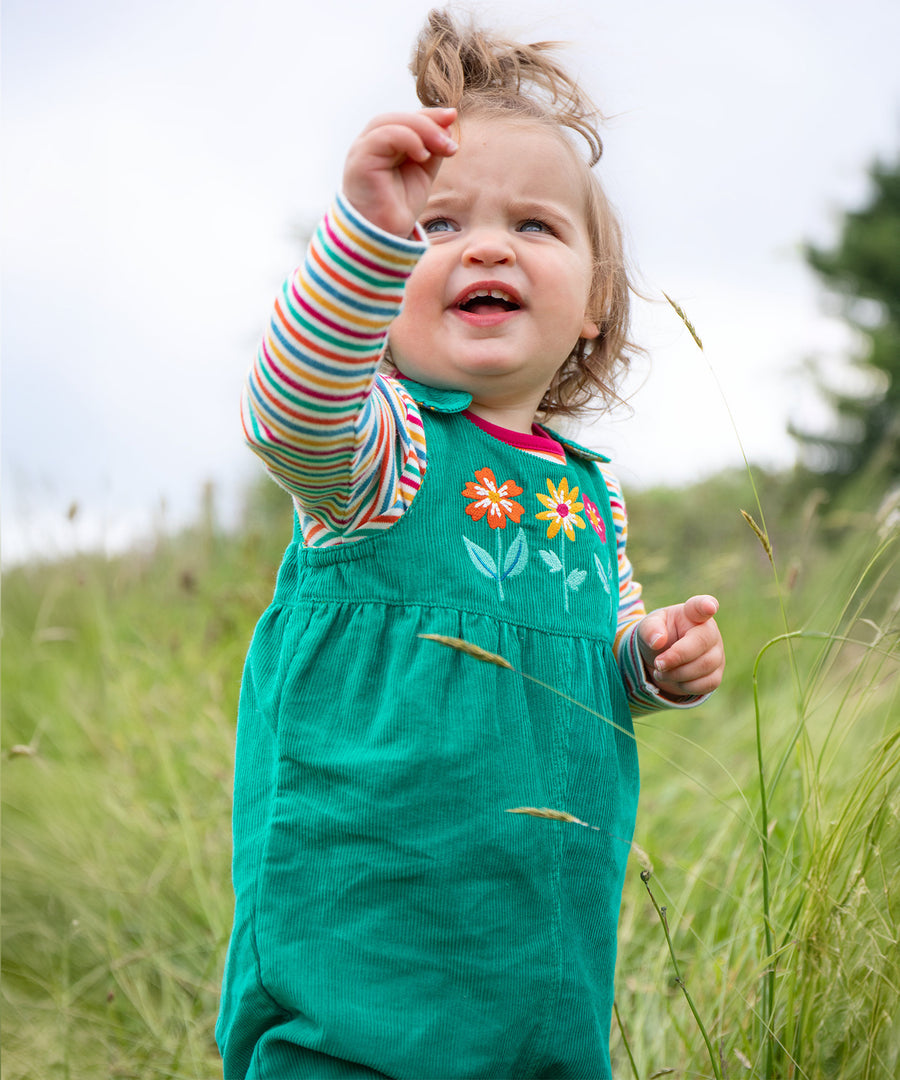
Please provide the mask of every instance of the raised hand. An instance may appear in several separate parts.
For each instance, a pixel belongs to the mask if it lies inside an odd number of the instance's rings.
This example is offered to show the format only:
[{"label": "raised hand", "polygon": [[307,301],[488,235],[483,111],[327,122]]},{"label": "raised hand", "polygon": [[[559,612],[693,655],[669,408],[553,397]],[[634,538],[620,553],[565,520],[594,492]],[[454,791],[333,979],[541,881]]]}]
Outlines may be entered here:
[{"label": "raised hand", "polygon": [[713,596],[699,595],[691,598],[684,603],[651,611],[639,624],[637,632],[640,651],[647,670],[654,683],[666,694],[673,697],[696,696],[711,692],[720,685],[725,665],[724,648],[720,632],[714,618],[718,608],[718,601]]},{"label": "raised hand", "polygon": [[351,146],[346,159],[343,180],[343,193],[355,209],[372,224],[401,237],[410,236],[425,205],[433,182],[443,159],[455,153],[457,146],[447,129],[455,122],[458,111],[450,108],[427,108],[414,113],[385,114],[372,120]]}]

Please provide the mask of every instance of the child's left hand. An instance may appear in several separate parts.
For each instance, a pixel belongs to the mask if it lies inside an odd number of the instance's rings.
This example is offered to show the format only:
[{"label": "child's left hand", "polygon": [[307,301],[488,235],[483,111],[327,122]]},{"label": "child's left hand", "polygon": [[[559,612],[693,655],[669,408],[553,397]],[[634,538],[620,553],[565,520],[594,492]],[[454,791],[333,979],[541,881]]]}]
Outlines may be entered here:
[{"label": "child's left hand", "polygon": [[701,595],[690,598],[685,603],[655,610],[642,619],[637,630],[639,647],[646,669],[655,685],[666,694],[673,697],[697,696],[713,692],[721,682],[725,664],[724,648],[720,632],[714,618],[718,608],[718,601],[713,596]]}]

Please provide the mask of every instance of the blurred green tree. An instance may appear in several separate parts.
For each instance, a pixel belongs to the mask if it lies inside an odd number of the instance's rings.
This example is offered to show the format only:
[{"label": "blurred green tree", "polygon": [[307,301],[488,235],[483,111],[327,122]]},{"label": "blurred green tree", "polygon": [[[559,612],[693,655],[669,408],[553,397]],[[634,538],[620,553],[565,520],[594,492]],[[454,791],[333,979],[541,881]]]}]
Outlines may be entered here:
[{"label": "blurred green tree", "polygon": [[829,250],[809,245],[804,250],[805,259],[830,291],[840,298],[843,318],[859,333],[860,348],[849,360],[858,377],[856,389],[836,388],[825,375],[819,362],[812,365],[816,385],[834,413],[834,424],[828,431],[813,431],[791,423],[790,432],[800,445],[801,459],[810,470],[827,475],[836,487],[866,467],[893,480],[900,476],[900,159],[890,166],[877,162],[870,170],[871,194],[865,207],[845,214],[836,246]]}]

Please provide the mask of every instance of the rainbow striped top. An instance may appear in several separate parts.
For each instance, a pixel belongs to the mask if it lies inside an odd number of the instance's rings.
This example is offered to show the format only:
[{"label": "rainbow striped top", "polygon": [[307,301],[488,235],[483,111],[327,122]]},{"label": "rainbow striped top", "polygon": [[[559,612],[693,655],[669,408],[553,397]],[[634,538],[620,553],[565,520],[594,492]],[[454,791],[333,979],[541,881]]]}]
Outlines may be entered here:
[{"label": "rainbow striped top", "polygon": [[[246,439],[274,479],[292,495],[305,544],[316,547],[355,542],[396,523],[414,499],[427,469],[427,448],[420,411],[396,371],[379,371],[390,324],[400,310],[406,281],[428,245],[423,233],[407,240],[385,232],[363,219],[340,194],[312,237],[304,264],[287,279],[277,300],[244,389],[241,414]],[[620,486],[606,465],[599,465],[609,493],[616,532],[620,594],[615,650],[633,711],[643,711],[671,703],[645,677],[634,630],[646,610],[626,552],[627,518]],[[548,438],[534,438],[526,450],[564,463],[564,447]]]}]

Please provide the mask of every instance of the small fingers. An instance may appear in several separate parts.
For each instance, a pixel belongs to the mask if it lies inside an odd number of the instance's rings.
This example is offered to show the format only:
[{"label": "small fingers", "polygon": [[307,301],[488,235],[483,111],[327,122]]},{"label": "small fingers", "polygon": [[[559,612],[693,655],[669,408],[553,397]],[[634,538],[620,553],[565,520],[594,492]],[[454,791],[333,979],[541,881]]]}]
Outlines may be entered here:
[{"label": "small fingers", "polygon": [[370,145],[375,153],[382,147],[389,148],[390,152],[403,153],[415,161],[422,163],[432,156],[451,156],[458,148],[456,143],[446,129],[456,118],[456,109],[426,109],[413,113],[388,113],[374,118],[366,127],[360,137],[361,142]]},{"label": "small fingers", "polygon": [[406,124],[413,126],[435,124],[443,128],[449,127],[457,118],[457,110],[453,108],[432,107],[413,111],[397,111],[378,115],[372,118],[363,129],[363,133],[370,131],[387,124]]},{"label": "small fingers", "polygon": [[695,681],[713,674],[724,666],[721,650],[711,650],[698,658],[686,663],[670,666],[655,665],[655,671],[661,676],[672,682],[686,683]]},{"label": "small fingers", "polygon": [[668,648],[661,650],[654,662],[655,670],[670,672],[683,665],[688,664],[708,654],[715,653],[722,656],[723,650],[721,635],[717,623],[710,617],[706,621],[694,624]]},{"label": "small fingers", "polygon": [[658,658],[654,670],[654,682],[664,691],[678,695],[700,695],[712,692],[720,685],[725,665],[724,650],[720,641],[716,641],[703,653],[684,662],[666,662],[667,653]]},{"label": "small fingers", "polygon": [[642,654],[653,681],[665,693],[676,697],[704,695],[711,692],[720,684],[724,667],[724,647],[719,629],[713,617],[719,609],[716,598],[704,594],[692,597],[684,603],[650,613],[639,626],[638,639]]},{"label": "small fingers", "polygon": [[372,224],[397,235],[408,237],[427,200],[430,189],[444,159],[456,152],[457,146],[445,129],[456,117],[456,109],[431,109],[413,113],[391,113],[375,117],[348,150],[343,176],[343,192],[350,204]]},{"label": "small fingers", "polygon": [[673,698],[688,697],[701,697],[714,691],[721,685],[721,674],[712,674],[704,677],[683,682],[670,680],[654,680],[659,689]]}]

